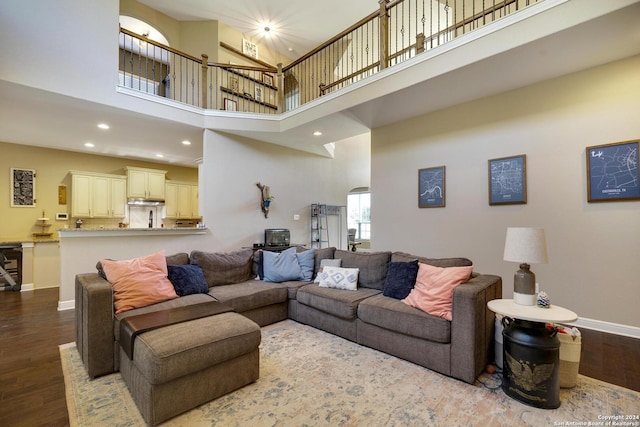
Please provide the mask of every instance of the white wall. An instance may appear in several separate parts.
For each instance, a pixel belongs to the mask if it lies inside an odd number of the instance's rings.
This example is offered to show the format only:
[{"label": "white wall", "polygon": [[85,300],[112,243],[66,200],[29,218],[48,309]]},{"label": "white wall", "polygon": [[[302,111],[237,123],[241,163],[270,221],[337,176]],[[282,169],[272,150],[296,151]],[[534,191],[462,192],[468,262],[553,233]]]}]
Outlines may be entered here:
[{"label": "white wall", "polygon": [[[372,131],[372,221],[375,232],[372,236],[372,249],[402,250],[431,257],[466,256],[473,260],[477,271],[503,276],[503,297],[511,298],[516,264],[502,260],[506,227],[511,226],[542,226],[546,231],[550,259],[548,264],[531,266],[542,289],[548,293],[553,303],[572,309],[582,318],[640,327],[640,280],[636,269],[640,258],[640,201],[605,203],[587,203],[585,147],[640,138],[640,105],[637,100],[640,89],[640,56],[401,122]],[[527,154],[528,203],[524,205],[488,206],[487,162],[490,158]],[[446,208],[418,209],[417,204],[417,172],[420,168],[446,165]]]},{"label": "white wall", "polygon": [[[199,173],[202,213],[207,226],[212,230],[212,250],[228,250],[251,245],[255,242],[264,242],[264,228],[290,228],[292,243],[310,245],[310,205],[316,202],[337,205],[345,205],[347,192],[354,187],[369,184],[369,136],[365,135],[336,142],[335,160],[253,140],[205,130],[204,141],[204,158]],[[259,182],[270,187],[270,193],[275,197],[267,219],[260,210],[260,190],[255,185]],[[361,167],[353,166],[352,159],[360,159]],[[294,214],[300,215],[300,220],[293,221]]]}]

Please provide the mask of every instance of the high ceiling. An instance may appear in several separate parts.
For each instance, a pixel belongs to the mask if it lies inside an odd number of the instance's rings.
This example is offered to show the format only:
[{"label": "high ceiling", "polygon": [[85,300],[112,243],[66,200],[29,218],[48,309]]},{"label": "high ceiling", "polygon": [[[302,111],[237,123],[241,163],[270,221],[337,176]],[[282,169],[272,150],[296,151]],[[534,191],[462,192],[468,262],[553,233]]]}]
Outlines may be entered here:
[{"label": "high ceiling", "polygon": [[[140,0],[138,1],[175,19],[183,21],[208,20],[218,20],[238,30],[244,34],[293,59],[306,53],[379,8],[378,0],[326,0],[322,1],[312,0],[247,0]],[[270,28],[269,36],[265,36],[263,30],[266,25]]]}]

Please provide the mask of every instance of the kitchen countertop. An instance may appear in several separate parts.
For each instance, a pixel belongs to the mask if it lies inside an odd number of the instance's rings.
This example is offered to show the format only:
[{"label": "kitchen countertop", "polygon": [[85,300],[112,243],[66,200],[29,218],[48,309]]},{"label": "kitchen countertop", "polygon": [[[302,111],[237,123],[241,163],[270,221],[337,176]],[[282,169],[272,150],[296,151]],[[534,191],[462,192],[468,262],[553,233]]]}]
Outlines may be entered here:
[{"label": "kitchen countertop", "polygon": [[208,228],[185,227],[183,228],[85,228],[63,229],[57,230],[60,238],[104,237],[115,236],[121,237],[160,235],[166,236],[169,235],[188,235],[207,234]]}]

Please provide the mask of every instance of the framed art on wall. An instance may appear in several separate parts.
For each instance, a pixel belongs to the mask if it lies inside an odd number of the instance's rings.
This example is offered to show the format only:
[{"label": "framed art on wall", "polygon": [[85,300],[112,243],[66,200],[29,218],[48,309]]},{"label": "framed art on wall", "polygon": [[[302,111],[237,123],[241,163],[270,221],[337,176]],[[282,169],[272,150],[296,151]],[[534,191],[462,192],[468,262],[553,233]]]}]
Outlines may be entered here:
[{"label": "framed art on wall", "polygon": [[236,101],[228,98],[224,98],[224,110],[229,111],[237,111],[237,105]]},{"label": "framed art on wall", "polygon": [[239,92],[239,78],[235,76],[229,76],[228,79],[228,87],[232,92],[237,93]]},{"label": "framed art on wall", "polygon": [[446,191],[445,187],[446,183],[445,176],[445,166],[419,169],[418,174],[418,208],[424,208],[445,207]]},{"label": "framed art on wall", "polygon": [[489,205],[526,204],[527,200],[526,175],[526,155],[516,155],[518,156],[506,157],[488,160]]},{"label": "framed art on wall", "polygon": [[36,203],[35,194],[36,196],[35,188],[36,184],[35,180],[36,176],[36,171],[32,169],[26,169],[10,168],[11,180],[11,207],[35,207]]},{"label": "framed art on wall", "polygon": [[270,74],[262,72],[262,82],[267,85],[272,86],[273,86],[274,82],[274,77]]},{"label": "framed art on wall", "polygon": [[633,200],[640,200],[640,173],[638,168],[639,156],[639,141],[635,140],[588,147],[586,149],[587,185],[588,202],[599,202]]}]

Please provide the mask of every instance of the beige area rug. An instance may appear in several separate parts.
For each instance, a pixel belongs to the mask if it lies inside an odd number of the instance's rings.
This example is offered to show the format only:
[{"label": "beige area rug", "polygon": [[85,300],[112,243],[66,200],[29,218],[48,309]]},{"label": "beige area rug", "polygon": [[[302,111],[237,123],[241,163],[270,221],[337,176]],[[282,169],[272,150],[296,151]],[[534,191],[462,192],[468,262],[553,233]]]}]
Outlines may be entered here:
[{"label": "beige area rug", "polygon": [[[561,389],[561,407],[554,410],[536,409],[507,397],[500,388],[500,375],[484,375],[473,385],[449,378],[424,368],[293,321],[288,320],[262,328],[260,377],[258,381],[170,420],[162,425],[171,426],[479,426],[539,426],[584,425],[601,421],[603,417],[618,415],[637,415],[640,407],[640,393],[582,376],[574,389]],[[141,426],[145,424],[118,373],[89,381],[74,343],[60,347],[71,426]]]}]

